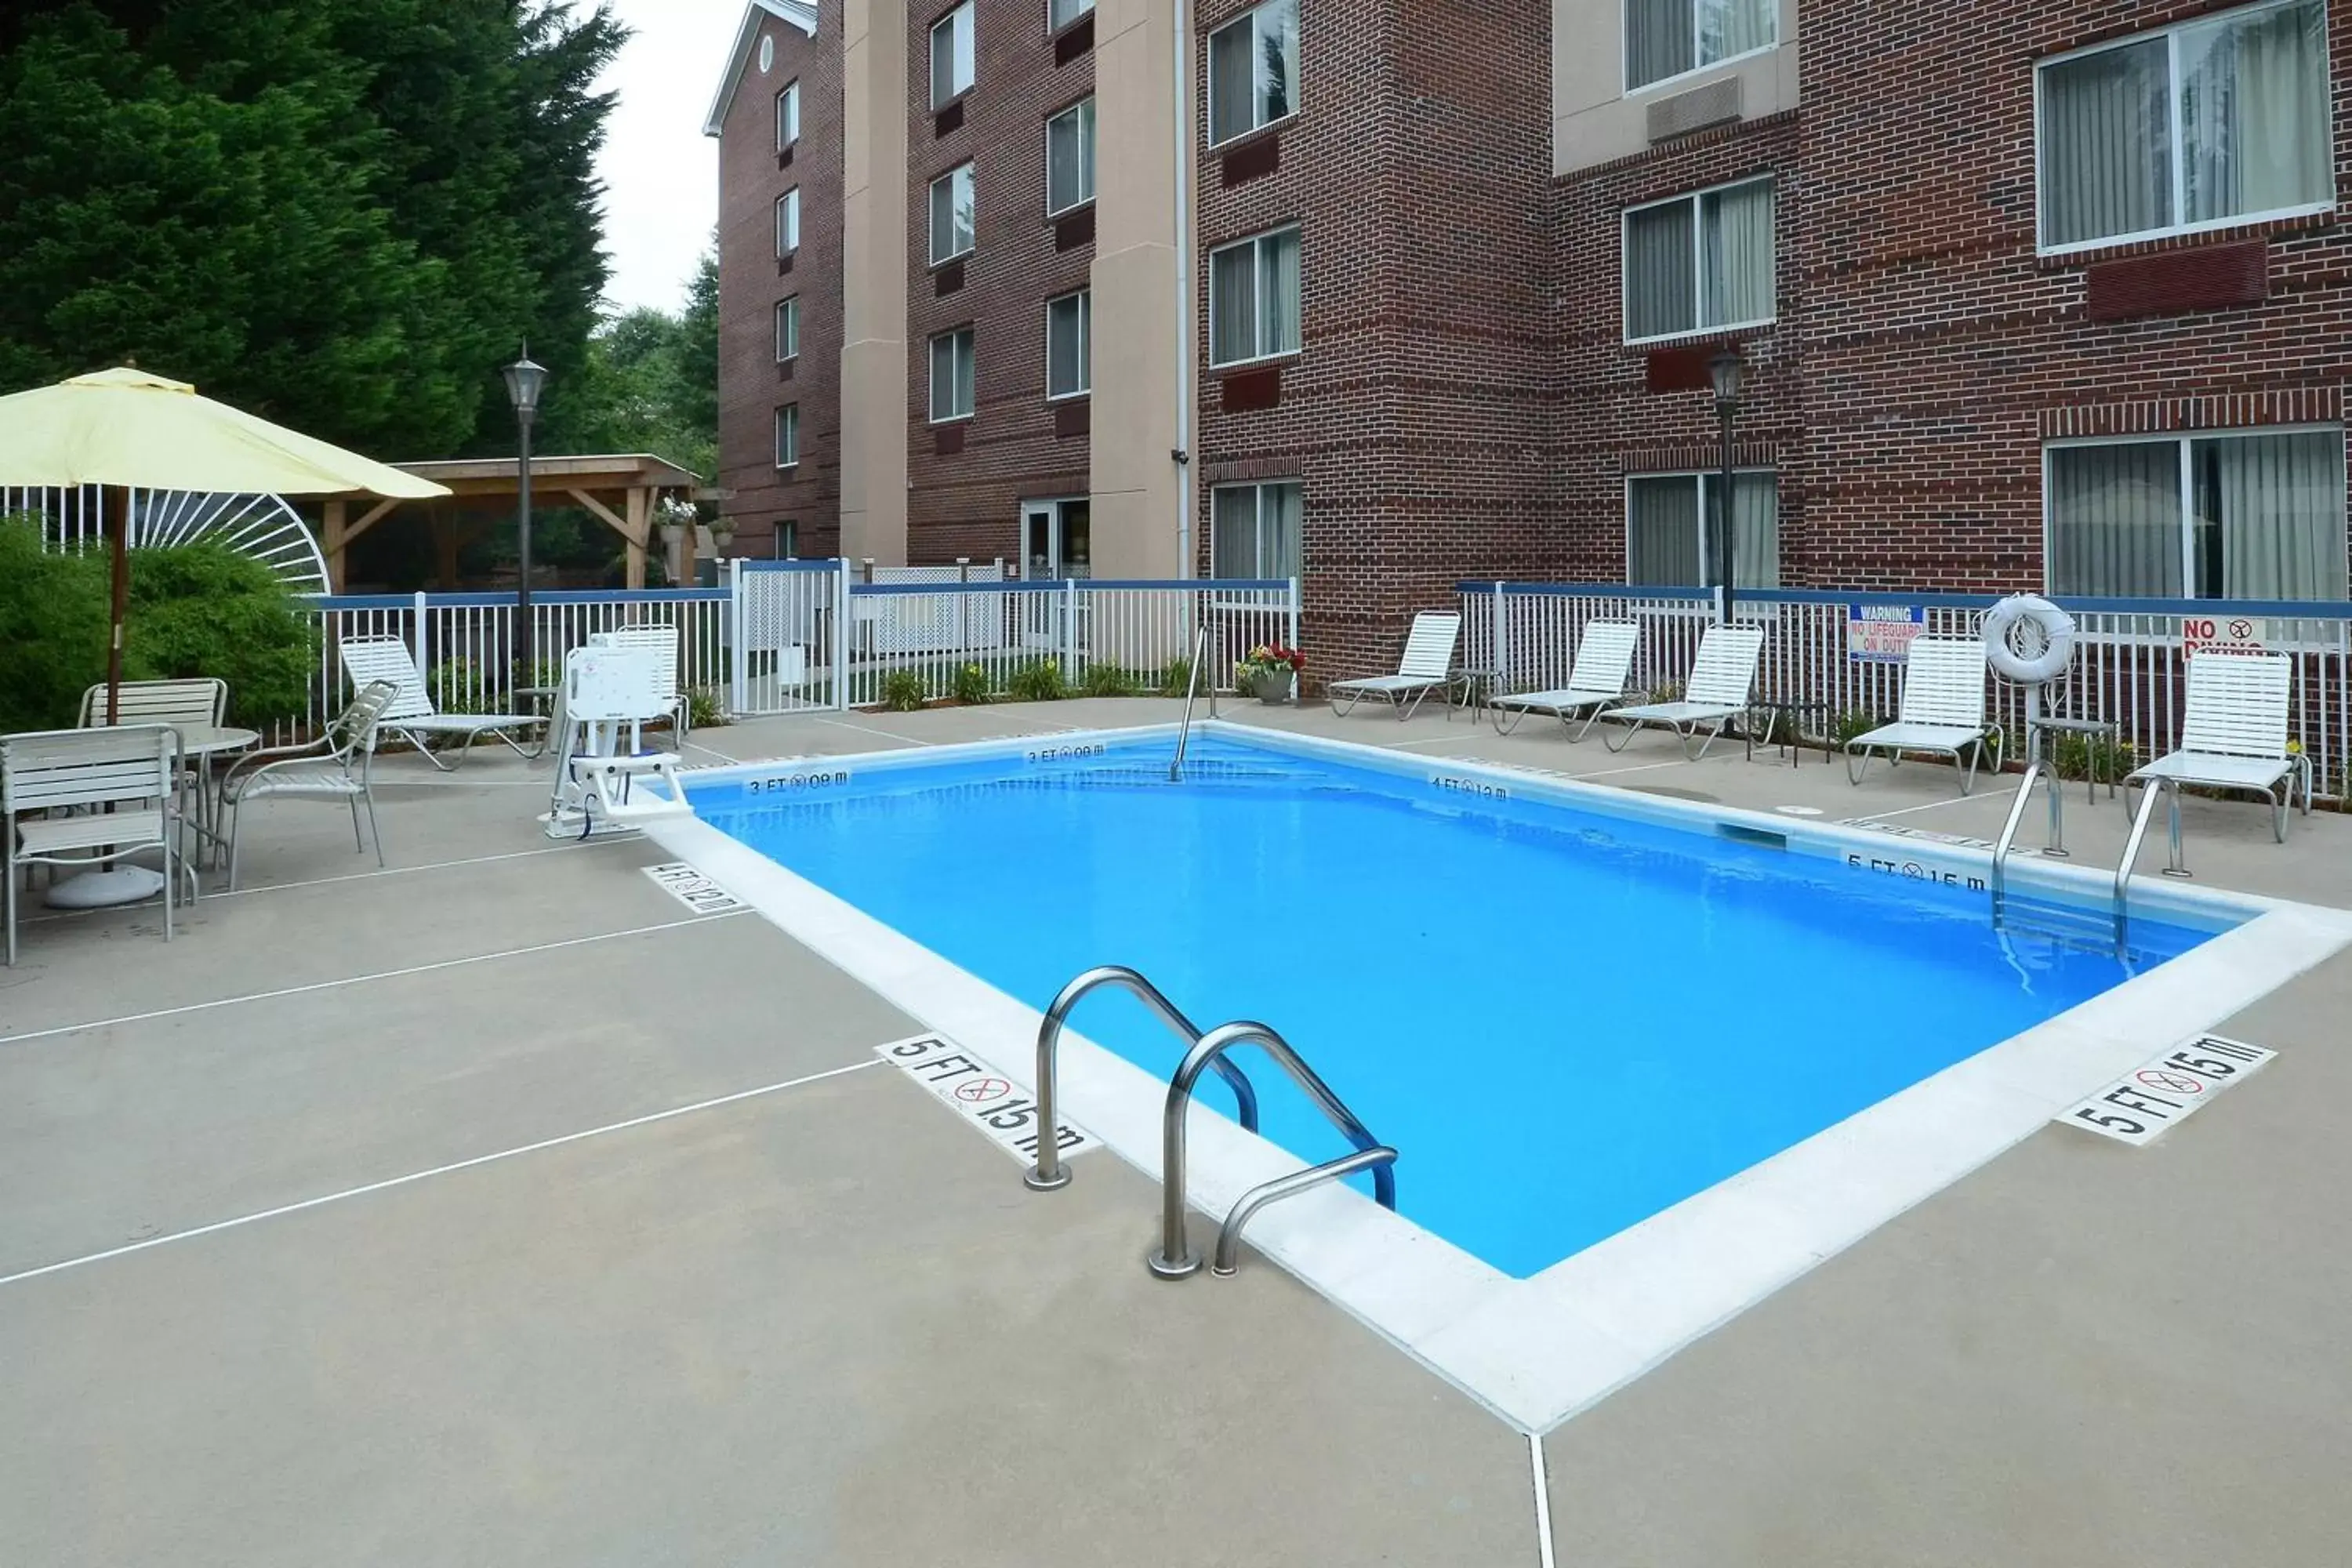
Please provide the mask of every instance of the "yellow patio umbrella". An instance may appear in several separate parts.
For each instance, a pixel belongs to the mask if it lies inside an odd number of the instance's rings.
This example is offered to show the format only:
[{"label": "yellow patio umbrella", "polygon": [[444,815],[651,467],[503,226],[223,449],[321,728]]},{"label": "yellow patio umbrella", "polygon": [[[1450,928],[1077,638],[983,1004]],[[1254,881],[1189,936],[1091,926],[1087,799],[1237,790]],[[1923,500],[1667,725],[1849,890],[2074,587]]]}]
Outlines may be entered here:
[{"label": "yellow patio umbrella", "polygon": [[[422,499],[450,494],[448,489],[197,395],[194,386],[125,366],[71,378],[58,384],[0,397],[0,485],[36,488],[106,487],[236,494],[318,495],[370,494],[389,499]],[[118,710],[127,585],[127,495],[110,508],[109,529],[112,560],[111,621],[108,677],[110,712]]]}]

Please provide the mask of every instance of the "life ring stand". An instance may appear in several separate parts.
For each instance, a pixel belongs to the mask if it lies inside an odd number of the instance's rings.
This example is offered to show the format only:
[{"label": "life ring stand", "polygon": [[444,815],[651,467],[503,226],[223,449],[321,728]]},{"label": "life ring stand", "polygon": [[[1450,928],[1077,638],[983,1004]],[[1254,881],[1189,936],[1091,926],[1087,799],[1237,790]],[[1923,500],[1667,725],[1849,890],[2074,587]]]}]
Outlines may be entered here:
[{"label": "life ring stand", "polygon": [[2039,688],[2061,678],[2069,668],[2076,627],[2071,616],[2056,605],[2040,595],[2018,595],[2000,599],[1986,615],[1981,629],[1989,663],[2003,678],[2021,686]]}]

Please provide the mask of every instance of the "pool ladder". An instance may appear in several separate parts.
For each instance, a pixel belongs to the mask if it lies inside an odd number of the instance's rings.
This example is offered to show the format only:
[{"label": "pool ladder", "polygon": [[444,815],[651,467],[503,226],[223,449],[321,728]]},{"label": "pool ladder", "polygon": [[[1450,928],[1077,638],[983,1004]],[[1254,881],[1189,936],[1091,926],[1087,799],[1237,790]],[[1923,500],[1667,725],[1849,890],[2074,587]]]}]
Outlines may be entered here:
[{"label": "pool ladder", "polygon": [[[1202,679],[1205,656],[1207,626],[1204,618],[1197,626],[1192,655],[1188,668],[1185,704],[1176,748],[1170,770],[1170,782],[1180,782],[1193,719],[1194,695]],[[1213,680],[1208,687],[1211,719],[1217,717],[1217,696],[1215,685]]]},{"label": "pool ladder", "polygon": [[[1993,850],[1990,880],[1992,920],[1996,930],[2003,928],[2010,910],[2006,864],[2036,783],[2044,784],[2050,794],[2048,842],[2042,854],[2063,858],[2063,783],[2042,760],[2037,758],[2029,763]],[[2114,946],[2118,958],[2128,952],[2128,885],[2159,797],[2172,797],[2172,854],[2167,875],[2186,875],[2182,868],[2178,800],[2161,780],[2147,788],[2133,820],[2124,854],[2114,873],[2111,889],[2111,915]]]},{"label": "pool ladder", "polygon": [[1067,1017],[1082,998],[1104,985],[1123,988],[1142,1001],[1190,1047],[1171,1080],[1163,1112],[1163,1231],[1159,1249],[1146,1257],[1147,1267],[1160,1279],[1183,1279],[1198,1271],[1202,1259],[1189,1246],[1186,1219],[1186,1113],[1202,1074],[1213,1070],[1235,1093],[1238,1121],[1246,1131],[1258,1130],[1258,1104],[1253,1084],[1225,1053],[1242,1044],[1261,1046],[1354,1147],[1350,1153],[1261,1184],[1243,1195],[1223,1223],[1214,1252],[1213,1273],[1228,1277],[1236,1271],[1241,1232],[1262,1207],[1367,1169],[1373,1174],[1376,1202],[1395,1210],[1394,1149],[1380,1144],[1352,1112],[1278,1034],[1265,1024],[1240,1019],[1202,1033],[1137,970],[1107,964],[1088,970],[1065,986],[1045,1014],[1038,1033],[1035,1090],[1041,1132],[1036,1163],[1023,1178],[1033,1190],[1051,1191],[1068,1184],[1071,1173],[1059,1157],[1056,1069],[1058,1043]]}]

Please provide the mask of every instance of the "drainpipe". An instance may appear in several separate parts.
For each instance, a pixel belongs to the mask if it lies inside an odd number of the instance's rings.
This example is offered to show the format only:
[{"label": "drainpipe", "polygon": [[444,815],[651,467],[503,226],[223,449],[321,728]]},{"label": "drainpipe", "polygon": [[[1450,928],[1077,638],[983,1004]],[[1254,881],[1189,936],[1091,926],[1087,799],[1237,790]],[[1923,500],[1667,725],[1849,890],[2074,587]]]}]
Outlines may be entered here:
[{"label": "drainpipe", "polygon": [[1191,327],[1190,263],[1192,251],[1189,188],[1192,125],[1186,90],[1190,50],[1184,0],[1171,0],[1172,54],[1173,185],[1175,247],[1175,320],[1178,341],[1175,366],[1176,420],[1175,450],[1178,455],[1180,578],[1196,575],[1192,531],[1196,509],[1192,453],[1192,382],[1193,341]]}]

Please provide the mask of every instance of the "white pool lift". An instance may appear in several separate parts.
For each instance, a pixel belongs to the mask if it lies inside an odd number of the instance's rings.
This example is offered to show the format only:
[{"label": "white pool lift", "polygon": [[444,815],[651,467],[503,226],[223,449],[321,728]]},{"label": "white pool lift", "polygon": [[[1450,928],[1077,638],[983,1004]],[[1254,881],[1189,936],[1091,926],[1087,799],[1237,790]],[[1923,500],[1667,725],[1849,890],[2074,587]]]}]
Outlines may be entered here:
[{"label": "white pool lift", "polygon": [[[672,716],[676,704],[670,672],[658,651],[640,647],[591,647],[572,649],[565,660],[554,784],[545,824],[548,837],[581,837],[636,828],[650,821],[691,816],[676,753],[638,751],[644,724]],[[620,749],[624,734],[629,738],[630,751]]]}]

